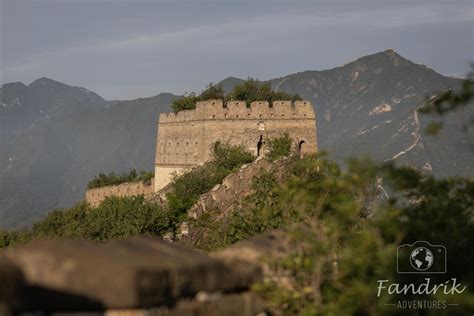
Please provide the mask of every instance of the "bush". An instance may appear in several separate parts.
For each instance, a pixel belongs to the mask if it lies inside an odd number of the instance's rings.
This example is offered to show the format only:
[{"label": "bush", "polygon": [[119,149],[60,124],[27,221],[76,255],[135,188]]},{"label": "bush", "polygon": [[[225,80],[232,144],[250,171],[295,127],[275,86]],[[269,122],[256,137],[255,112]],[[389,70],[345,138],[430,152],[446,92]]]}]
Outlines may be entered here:
[{"label": "bush", "polygon": [[5,230],[0,230],[0,249],[8,247],[11,243],[12,245],[13,234],[12,232],[4,231]]},{"label": "bush", "polygon": [[20,229],[22,230],[14,231],[0,231],[0,249],[23,244],[27,242],[31,239],[31,231],[26,229]]},{"label": "bush", "polygon": [[173,101],[172,102],[171,107],[175,113],[184,110],[188,110],[195,109],[197,101],[203,101],[211,99],[224,99],[225,97],[223,87],[220,85],[214,85],[210,82],[203,91],[198,96],[193,92],[186,94],[182,97]]},{"label": "bush", "polygon": [[[474,180],[459,178],[436,179],[409,168],[402,168],[391,165],[380,166],[366,159],[349,160],[347,170],[342,170],[334,163],[326,160],[321,156],[292,160],[282,183],[278,183],[272,174],[264,173],[253,180],[253,194],[236,205],[233,212],[223,217],[221,213],[211,211],[196,221],[195,226],[205,230],[204,237],[198,247],[204,250],[215,250],[276,228],[281,229],[290,243],[284,256],[263,258],[271,269],[274,276],[254,285],[253,290],[260,294],[270,306],[286,315],[375,315],[396,314],[400,311],[385,304],[397,303],[397,299],[410,300],[445,300],[449,303],[461,303],[456,311],[462,314],[474,307],[474,294],[472,290],[474,275],[472,268],[474,241],[469,237],[474,235]],[[448,250],[447,274],[430,275],[431,283],[438,284],[454,278],[467,287],[465,293],[451,297],[447,295],[409,296],[398,297],[385,294],[377,298],[377,280],[388,280],[402,285],[408,283],[421,284],[427,276],[422,274],[398,275],[396,265],[396,250],[399,245],[413,242],[419,240],[427,240],[434,244],[444,245]],[[382,179],[386,190],[392,194],[389,200],[380,199],[381,188],[378,179]],[[427,315],[437,315],[438,309],[422,311]],[[411,310],[406,314],[418,315],[419,310]]]},{"label": "bush", "polygon": [[274,191],[277,186],[276,180],[273,174],[265,172],[254,178],[252,182],[252,188],[254,192],[251,196],[243,200],[241,204],[237,209],[226,216],[223,221],[217,219],[223,216],[221,212],[209,210],[192,223],[193,227],[203,233],[199,237],[195,236],[192,242],[196,248],[206,251],[212,251],[220,249],[230,245],[236,242],[270,230],[279,227],[282,223],[278,213],[273,213],[273,209],[265,207],[271,205],[275,198]]},{"label": "bush", "polygon": [[248,107],[252,101],[266,101],[270,102],[281,100],[292,100],[290,101],[302,100],[300,96],[296,94],[293,95],[282,92],[272,91],[270,83],[263,83],[255,79],[249,78],[246,81],[239,85],[236,86],[226,97],[222,85],[213,85],[212,83],[208,84],[204,90],[198,95],[193,92],[186,94],[180,98],[173,101],[171,107],[174,112],[178,112],[184,110],[196,109],[196,102],[212,99],[235,100],[246,101]]},{"label": "bush", "polygon": [[175,220],[175,225],[178,225],[185,215],[186,211],[196,203],[200,195],[207,192],[217,184],[221,183],[224,178],[231,173],[244,164],[250,162],[254,159],[252,155],[246,151],[242,146],[232,146],[227,143],[216,142],[213,146],[213,159],[209,162],[202,166],[178,176],[175,176],[173,180],[173,191],[167,194],[168,204],[169,209]]},{"label": "bush", "polygon": [[173,216],[175,224],[178,225],[184,218],[187,210],[193,206],[197,201],[200,195],[208,191],[223,180],[229,173],[226,169],[220,168],[215,163],[209,163],[200,167],[175,177],[173,181],[173,191],[167,194],[168,207]]},{"label": "bush", "polygon": [[196,102],[200,100],[198,98],[193,91],[189,94],[186,94],[180,98],[172,101],[171,107],[172,109],[175,113],[180,111],[187,110],[195,109],[196,107]]},{"label": "bush", "polygon": [[284,133],[282,136],[274,138],[267,138],[266,141],[268,148],[268,152],[266,155],[269,160],[273,161],[279,158],[287,156],[290,154],[293,141],[290,137],[288,133]]},{"label": "bush", "polygon": [[142,181],[143,184],[148,186],[151,185],[151,179],[154,178],[154,172],[152,171],[147,171],[141,170],[138,177],[138,181]]},{"label": "bush", "polygon": [[[329,195],[335,198],[340,194],[353,195],[349,188],[344,191],[340,187],[332,188],[334,195],[330,194],[327,182],[329,178],[337,182],[342,176],[339,168],[331,162],[322,158],[306,157],[300,160],[292,160],[287,169],[284,183],[279,183],[273,174],[265,172],[255,177],[252,181],[253,193],[241,201],[230,214],[210,229],[206,229],[206,224],[201,222],[203,220],[209,223],[215,223],[217,218],[207,218],[199,219],[193,224],[206,230],[205,239],[195,242],[199,248],[205,250],[215,250],[229,245],[233,243],[273,229],[283,227],[292,223],[300,222],[307,218],[311,218],[317,210],[314,203],[322,195]],[[311,200],[302,194],[310,190]],[[330,199],[324,199],[325,203],[329,203]]]},{"label": "bush", "polygon": [[255,79],[248,78],[245,82],[239,85],[235,86],[233,90],[229,94],[229,99],[236,100],[247,101],[247,105],[254,101],[266,101],[270,102],[281,100],[289,100],[293,101],[302,99],[298,94],[292,95],[282,92],[277,92],[272,90],[270,83],[263,83]]},{"label": "bush", "polygon": [[141,170],[139,174],[135,169],[130,169],[130,171],[122,174],[117,174],[114,172],[108,173],[110,174],[99,173],[99,175],[94,177],[87,185],[88,189],[91,189],[111,185],[116,185],[127,182],[137,182],[142,181],[146,185],[151,185],[151,180],[154,176],[153,172],[142,171]]},{"label": "bush", "polygon": [[227,170],[231,172],[242,165],[253,161],[254,157],[242,146],[232,146],[227,143],[223,143],[218,141],[219,142],[214,143],[212,153],[213,158],[213,162],[219,167]]},{"label": "bush", "polygon": [[87,238],[93,240],[102,241],[136,235],[142,235],[161,236],[168,232],[170,228],[170,219],[167,212],[161,209],[158,205],[151,203],[146,203],[143,196],[136,196],[134,197],[124,198],[110,197],[104,200],[98,207],[93,209],[87,214],[85,226],[83,229],[83,235]]},{"label": "bush", "polygon": [[[444,245],[448,250],[447,273],[430,275],[430,284],[438,284],[454,278],[471,290],[474,278],[471,266],[474,259],[472,252],[465,251],[474,247],[472,239],[466,236],[474,235],[473,208],[474,184],[472,180],[459,178],[439,179],[424,175],[412,168],[399,168],[392,165],[379,167],[364,160],[352,160],[348,171],[323,179],[312,185],[299,179],[292,185],[286,186],[286,193],[277,197],[275,210],[281,209],[279,200],[300,214],[307,214],[311,216],[291,216],[292,221],[301,218],[300,225],[286,229],[290,242],[289,252],[283,258],[269,259],[273,270],[288,277],[285,285],[278,283],[276,277],[256,284],[253,289],[264,297],[270,305],[288,315],[364,315],[371,314],[396,315],[401,311],[384,304],[395,303],[399,300],[444,300],[448,303],[461,303],[456,310],[456,314],[463,314],[474,307],[474,292],[468,289],[461,295],[415,295],[393,296],[383,293],[380,297],[376,296],[377,280],[385,280],[402,285],[412,283],[416,285],[424,282],[427,275],[419,274],[397,274],[397,247],[402,244],[410,244],[419,240],[427,240],[434,244]],[[377,202],[375,179],[383,176],[383,183],[392,194],[391,200]],[[438,315],[439,309],[425,309],[422,315]],[[372,203],[372,217],[365,218],[360,214],[368,214],[365,210]],[[409,315],[419,315],[419,310],[403,311]],[[313,211],[305,206],[313,205]]]},{"label": "bush", "polygon": [[86,202],[81,202],[69,209],[52,211],[43,219],[37,222],[29,229],[8,232],[0,230],[0,248],[22,244],[34,238],[43,237],[54,238],[58,237],[79,238],[100,241],[136,235],[142,235],[161,236],[171,231],[171,219],[169,213],[156,204],[146,202],[143,196],[135,196],[133,197],[110,197],[106,199],[97,207],[93,208]]},{"label": "bush", "polygon": [[225,98],[225,94],[222,85],[214,85],[211,83],[209,83],[199,96],[199,101],[203,101],[211,99],[223,99]]}]

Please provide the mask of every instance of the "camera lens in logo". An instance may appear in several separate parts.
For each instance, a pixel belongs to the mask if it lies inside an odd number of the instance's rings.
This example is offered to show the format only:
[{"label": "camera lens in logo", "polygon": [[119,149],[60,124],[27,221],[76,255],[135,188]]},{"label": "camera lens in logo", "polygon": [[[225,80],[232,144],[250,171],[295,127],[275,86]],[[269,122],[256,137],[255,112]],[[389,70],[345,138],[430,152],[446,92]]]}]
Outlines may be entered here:
[{"label": "camera lens in logo", "polygon": [[418,247],[411,252],[410,257],[410,263],[413,268],[419,271],[424,271],[428,269],[432,266],[434,259],[434,257],[432,253],[428,248],[424,247]]}]

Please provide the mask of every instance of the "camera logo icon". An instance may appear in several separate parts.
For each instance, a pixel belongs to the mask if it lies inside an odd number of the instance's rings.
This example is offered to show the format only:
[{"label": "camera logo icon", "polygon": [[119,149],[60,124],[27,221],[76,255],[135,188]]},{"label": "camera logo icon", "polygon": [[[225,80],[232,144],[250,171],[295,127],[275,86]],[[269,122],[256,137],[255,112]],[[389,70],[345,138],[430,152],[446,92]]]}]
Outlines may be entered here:
[{"label": "camera logo icon", "polygon": [[397,249],[397,273],[446,273],[447,263],[447,251],[445,247],[441,245],[433,245],[426,241],[417,241],[412,244],[406,244],[400,245]]}]

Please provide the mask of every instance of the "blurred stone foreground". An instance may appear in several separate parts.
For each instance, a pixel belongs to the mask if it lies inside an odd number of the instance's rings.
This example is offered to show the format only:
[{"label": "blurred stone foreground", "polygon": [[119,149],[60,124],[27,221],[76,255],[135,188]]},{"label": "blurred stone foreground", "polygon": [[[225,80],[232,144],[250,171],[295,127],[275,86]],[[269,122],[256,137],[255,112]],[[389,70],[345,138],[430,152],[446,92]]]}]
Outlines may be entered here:
[{"label": "blurred stone foreground", "polygon": [[38,240],[21,247],[9,249],[0,254],[0,316],[33,312],[41,314],[84,315],[108,314],[113,315],[234,315],[240,316],[255,315],[270,315],[259,298],[249,291],[251,284],[262,278],[262,268],[255,263],[258,251],[251,242],[242,243],[210,256],[179,245],[167,243],[157,239],[141,237],[135,237],[124,240],[117,240],[102,244],[80,240]]}]

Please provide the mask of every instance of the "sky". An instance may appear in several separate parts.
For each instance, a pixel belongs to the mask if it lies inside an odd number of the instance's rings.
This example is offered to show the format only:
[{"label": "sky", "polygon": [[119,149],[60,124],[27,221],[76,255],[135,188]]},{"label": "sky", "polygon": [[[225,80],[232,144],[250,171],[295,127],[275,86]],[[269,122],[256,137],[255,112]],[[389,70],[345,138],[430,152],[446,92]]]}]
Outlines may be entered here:
[{"label": "sky", "polygon": [[248,1],[230,0],[210,1],[182,0],[170,1],[113,0],[0,0],[0,83],[21,81],[27,84],[41,77],[47,77],[70,85],[86,87],[109,100],[147,97],[163,92],[179,94],[192,91],[198,92],[209,82],[217,82],[229,76],[244,78],[251,77],[265,80],[307,70],[321,70],[333,68],[363,56],[392,48],[405,58],[428,66],[445,75],[461,77],[469,70],[469,63],[474,61],[474,0],[397,0],[328,0],[300,1],[256,0]]}]

